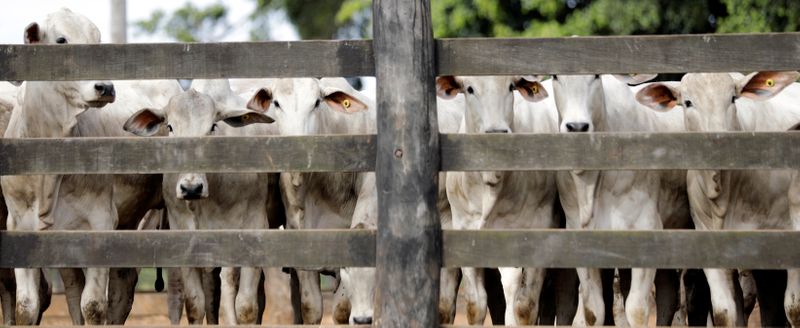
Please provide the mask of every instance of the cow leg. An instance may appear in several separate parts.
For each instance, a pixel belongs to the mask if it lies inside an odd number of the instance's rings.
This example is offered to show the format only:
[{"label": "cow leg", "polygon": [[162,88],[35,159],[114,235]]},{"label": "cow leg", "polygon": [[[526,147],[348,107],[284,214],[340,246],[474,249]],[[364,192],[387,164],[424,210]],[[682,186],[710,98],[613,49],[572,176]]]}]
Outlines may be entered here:
[{"label": "cow leg", "polygon": [[787,285],[784,297],[784,306],[786,317],[793,328],[794,327],[800,327],[800,269],[791,269],[787,271]]},{"label": "cow leg", "polygon": [[767,327],[786,326],[786,314],[781,297],[787,289],[786,286],[785,270],[751,270],[757,286],[757,295],[761,317],[761,323],[763,327]]},{"label": "cow leg", "polygon": [[626,301],[625,311],[627,319],[631,326],[638,327],[647,326],[649,315],[649,306],[651,299],[651,292],[653,288],[656,273],[656,269],[647,269],[635,268],[631,270],[631,288]]},{"label": "cow leg", "polygon": [[134,268],[111,268],[109,274],[108,299],[108,324],[113,325],[123,325],[131,311],[134,298],[136,284],[138,279],[138,271]]},{"label": "cow leg", "polygon": [[731,270],[727,269],[703,269],[708,282],[711,297],[712,309],[712,319],[715,326],[733,326],[737,324],[738,313],[735,298],[735,287]]},{"label": "cow leg", "polygon": [[539,302],[541,292],[545,277],[545,269],[539,268],[525,268],[522,272],[522,283],[517,292],[514,309],[516,321],[521,325],[534,325],[538,318]]},{"label": "cow leg", "polygon": [[241,269],[238,292],[236,296],[235,305],[236,316],[238,324],[255,324],[258,311],[257,289],[264,287],[258,285],[261,278],[261,268],[246,267]]},{"label": "cow leg", "polygon": [[320,286],[320,279],[318,271],[297,270],[300,291],[301,312],[304,324],[320,324],[322,317],[322,298]]},{"label": "cow leg", "polygon": [[346,288],[341,282],[340,275],[337,275],[337,285],[334,293],[333,306],[333,315],[332,315],[334,323],[338,325],[345,325],[349,324],[349,320],[351,313],[352,306],[346,294]]},{"label": "cow leg", "polygon": [[575,269],[551,269],[550,272],[553,272],[554,277],[556,312],[557,325],[571,325],[576,314],[578,302],[578,295],[579,281]]},{"label": "cow leg", "polygon": [[266,269],[262,269],[261,272],[259,282],[257,289],[257,294],[258,310],[256,320],[256,325],[261,325],[266,307],[266,295],[267,291],[266,278]]},{"label": "cow leg", "polygon": [[499,268],[503,288],[506,307],[504,318],[504,324],[511,326],[515,326],[520,325],[515,314],[517,306],[516,299],[517,293],[521,286],[522,282],[523,268],[505,267],[503,268]]},{"label": "cow leg", "polygon": [[670,326],[675,315],[678,310],[680,303],[680,275],[679,271],[672,269],[661,269],[656,271],[655,280],[656,309],[657,311],[657,326]]},{"label": "cow leg", "polygon": [[605,318],[605,306],[603,298],[603,287],[600,269],[588,268],[577,268],[576,271],[580,281],[579,292],[579,303],[576,315],[573,321],[573,325],[582,326],[586,326],[603,325]]},{"label": "cow leg", "polygon": [[39,289],[40,279],[44,279],[41,274],[39,269],[15,269],[16,289],[17,300],[16,309],[16,320],[18,325],[30,325],[35,324],[39,315],[40,308]]},{"label": "cow leg", "polygon": [[440,324],[453,324],[455,317],[457,296],[459,284],[459,279],[460,269],[456,268],[442,268],[441,272],[440,289],[439,312]]},{"label": "cow leg", "polygon": [[81,294],[84,288],[85,282],[83,271],[81,269],[73,268],[67,268],[58,270],[61,277],[64,287],[66,301],[71,318],[74,325],[84,325],[84,318],[81,309]]},{"label": "cow leg", "polygon": [[219,323],[220,291],[220,274],[221,268],[213,268],[209,269],[201,270],[201,280],[203,289],[205,314],[206,323],[210,325],[215,325]]},{"label": "cow leg", "polygon": [[220,277],[221,282],[220,287],[220,316],[224,319],[223,323],[227,325],[236,325],[237,323],[235,307],[236,295],[238,291],[239,269],[230,267],[221,268]]},{"label": "cow leg", "polygon": [[13,270],[11,269],[0,269],[0,301],[2,302],[3,322],[5,326],[15,325],[15,318],[16,286],[14,281]]},{"label": "cow leg", "polygon": [[106,293],[108,288],[109,268],[85,268],[85,285],[81,297],[81,311],[87,324],[96,325],[103,324],[106,318],[108,301]]},{"label": "cow leg", "polygon": [[182,282],[180,278],[181,273],[179,268],[169,268],[167,271],[168,278],[167,285],[167,293],[168,315],[171,325],[179,325],[182,316],[184,304],[184,298]]},{"label": "cow leg", "polygon": [[757,292],[756,283],[751,270],[738,270],[739,274],[738,278],[740,286],[742,290],[743,299],[744,319],[745,322],[748,322],[756,303],[757,297]]},{"label": "cow leg", "polygon": [[201,269],[195,268],[181,268],[181,280],[183,284],[183,292],[185,300],[188,324],[198,325],[202,324],[205,316],[205,299],[201,277]]},{"label": "cow leg", "polygon": [[483,276],[483,270],[479,268],[470,267],[462,268],[462,274],[464,286],[464,295],[466,300],[467,310],[467,317],[469,325],[483,325],[487,311],[487,300]]}]

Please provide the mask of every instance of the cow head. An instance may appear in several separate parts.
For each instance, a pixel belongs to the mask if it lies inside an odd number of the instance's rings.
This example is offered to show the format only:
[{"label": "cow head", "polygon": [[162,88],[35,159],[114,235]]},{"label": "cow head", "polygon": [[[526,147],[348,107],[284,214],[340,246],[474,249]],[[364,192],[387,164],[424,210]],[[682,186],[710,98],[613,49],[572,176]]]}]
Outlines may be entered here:
[{"label": "cow head", "polygon": [[[262,113],[246,109],[232,108],[220,103],[216,102],[208,96],[191,89],[171,98],[166,107],[162,109],[142,109],[127,120],[124,126],[125,130],[141,136],[150,136],[161,133],[173,137],[197,137],[215,135],[220,121],[232,127],[240,127],[256,123],[273,123],[272,119]],[[178,176],[175,190],[177,198],[189,200],[209,197],[209,188],[205,174],[201,173],[183,173]]]},{"label": "cow head", "polygon": [[800,73],[793,71],[789,72],[760,72],[737,78],[725,73],[708,73],[686,74],[678,85],[671,85],[663,83],[654,83],[644,88],[637,93],[636,98],[639,102],[653,109],[660,111],[670,110],[676,106],[682,106],[684,110],[685,125],[689,131],[706,132],[736,131],[741,130],[736,108],[736,98],[745,97],[757,100],[763,100],[771,98],[800,77]]},{"label": "cow head", "polygon": [[466,76],[462,77],[442,76],[436,79],[437,95],[443,99],[451,99],[461,92],[464,96],[466,105],[464,119],[467,133],[507,133],[512,132],[514,117],[514,99],[513,92],[518,91],[527,101],[539,101],[546,98],[548,94],[539,82],[521,77],[501,76]]},{"label": "cow head", "polygon": [[[559,131],[564,133],[577,132],[593,132],[598,128],[598,124],[605,119],[605,97],[603,81],[603,76],[599,75],[553,75],[553,87],[554,99],[559,115]],[[653,79],[657,75],[650,75],[635,74],[615,76],[622,81],[629,84],[637,84]]]},{"label": "cow head", "polygon": [[[105,81],[56,81],[52,82],[38,82],[28,88],[29,92],[42,97],[44,102],[43,106],[55,108],[74,108],[78,114],[89,107],[102,107],[115,100],[115,91],[112,83]],[[24,34],[24,40],[26,44],[93,44],[100,43],[100,31],[88,18],[64,8],[48,15],[43,24],[33,22],[26,27]],[[65,101],[67,106],[61,106]]]},{"label": "cow head", "polygon": [[312,135],[324,133],[325,111],[333,111],[349,114],[368,110],[369,106],[355,95],[355,90],[331,83],[324,83],[318,79],[306,78],[299,78],[295,79],[278,79],[273,85],[262,88],[255,93],[246,105],[250,109],[267,113],[276,118],[277,124],[281,135]]}]

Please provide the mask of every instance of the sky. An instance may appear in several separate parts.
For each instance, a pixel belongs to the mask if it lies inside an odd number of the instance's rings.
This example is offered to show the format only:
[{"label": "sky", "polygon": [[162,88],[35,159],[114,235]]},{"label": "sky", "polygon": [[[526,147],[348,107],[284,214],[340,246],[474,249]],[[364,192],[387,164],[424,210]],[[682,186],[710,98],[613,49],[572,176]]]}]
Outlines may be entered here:
[{"label": "sky", "polygon": [[[89,18],[97,25],[101,32],[103,42],[110,42],[110,0],[24,0],[24,5],[16,4],[13,9],[7,7],[0,12],[0,44],[16,44],[23,43],[23,31],[28,24],[35,21],[39,22],[43,21],[47,14],[62,7],[66,7]],[[172,41],[161,35],[152,36],[142,35],[129,25],[136,21],[149,18],[153,11],[159,9],[170,12],[190,1],[184,0],[127,0],[128,24],[128,43],[168,42]],[[248,41],[250,26],[247,22],[246,16],[252,12],[256,1],[248,0],[224,0],[229,9],[229,22],[245,22],[233,30],[223,41]],[[271,35],[273,40],[298,40],[298,35],[295,29],[282,16],[271,20]],[[191,0],[198,7],[221,2],[220,0]]]}]

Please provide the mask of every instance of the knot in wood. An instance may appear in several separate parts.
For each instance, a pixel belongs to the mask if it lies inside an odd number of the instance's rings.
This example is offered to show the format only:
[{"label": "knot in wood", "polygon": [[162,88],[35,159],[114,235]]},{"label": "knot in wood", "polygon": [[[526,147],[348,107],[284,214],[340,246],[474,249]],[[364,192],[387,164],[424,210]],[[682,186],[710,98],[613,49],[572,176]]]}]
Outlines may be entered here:
[{"label": "knot in wood", "polygon": [[403,150],[398,148],[394,152],[395,157],[399,159],[402,158],[403,154]]}]

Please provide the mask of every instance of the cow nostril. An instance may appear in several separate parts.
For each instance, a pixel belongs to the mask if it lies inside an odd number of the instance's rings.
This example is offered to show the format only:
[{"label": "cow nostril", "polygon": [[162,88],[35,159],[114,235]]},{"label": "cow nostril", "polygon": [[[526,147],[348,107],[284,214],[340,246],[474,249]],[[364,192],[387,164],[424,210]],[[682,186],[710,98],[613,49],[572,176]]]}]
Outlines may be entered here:
[{"label": "cow nostril", "polygon": [[369,317],[359,317],[353,318],[354,323],[357,324],[372,324],[372,318],[371,316]]},{"label": "cow nostril", "polygon": [[568,132],[587,132],[589,129],[590,125],[587,123],[567,123],[566,125]]},{"label": "cow nostril", "polygon": [[94,88],[100,95],[101,96],[109,96],[111,97],[115,96],[115,89],[113,85],[114,84],[99,83],[94,84]]},{"label": "cow nostril", "polygon": [[485,133],[509,133],[509,130],[507,129],[489,129],[491,130],[486,130]]}]

